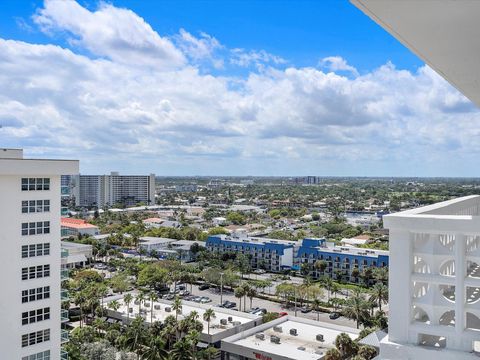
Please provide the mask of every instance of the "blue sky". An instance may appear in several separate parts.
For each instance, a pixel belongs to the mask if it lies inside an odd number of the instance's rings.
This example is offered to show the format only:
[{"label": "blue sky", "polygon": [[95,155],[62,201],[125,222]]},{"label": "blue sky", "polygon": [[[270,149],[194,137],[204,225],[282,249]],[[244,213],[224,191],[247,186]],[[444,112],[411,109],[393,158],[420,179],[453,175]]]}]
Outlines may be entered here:
[{"label": "blue sky", "polygon": [[339,0],[307,1],[72,1],[6,1],[0,2],[0,141],[3,146],[24,147],[28,155],[42,157],[65,157],[81,159],[81,173],[106,173],[116,170],[126,173],[156,173],[160,175],[267,175],[476,176],[479,159],[475,136],[480,133],[477,110],[461,95],[389,35],[347,1]]}]

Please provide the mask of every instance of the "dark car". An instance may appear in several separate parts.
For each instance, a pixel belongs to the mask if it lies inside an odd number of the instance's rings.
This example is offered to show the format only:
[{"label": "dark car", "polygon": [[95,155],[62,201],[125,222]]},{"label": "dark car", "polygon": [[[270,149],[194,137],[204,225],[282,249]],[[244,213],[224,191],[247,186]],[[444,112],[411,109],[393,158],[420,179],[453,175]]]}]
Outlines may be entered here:
[{"label": "dark car", "polygon": [[234,302],[229,301],[225,301],[222,305],[222,307],[229,309],[235,308],[236,307],[236,303]]},{"label": "dark car", "polygon": [[210,288],[211,287],[207,284],[202,284],[197,288],[200,290],[205,290]]},{"label": "dark car", "polygon": [[267,313],[267,310],[265,308],[261,308],[259,309],[252,314],[257,315],[259,316],[263,315]]},{"label": "dark car", "polygon": [[329,318],[333,320],[337,319],[341,316],[340,313],[336,312],[332,312],[331,314],[330,312]]}]

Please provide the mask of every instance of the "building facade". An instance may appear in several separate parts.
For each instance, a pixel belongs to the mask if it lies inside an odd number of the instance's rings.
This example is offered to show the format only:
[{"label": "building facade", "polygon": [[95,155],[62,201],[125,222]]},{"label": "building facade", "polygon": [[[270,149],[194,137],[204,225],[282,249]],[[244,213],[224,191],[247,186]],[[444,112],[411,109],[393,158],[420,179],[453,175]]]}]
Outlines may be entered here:
[{"label": "building facade", "polygon": [[233,236],[219,235],[209,236],[206,242],[206,249],[217,254],[231,253],[242,254],[249,257],[252,269],[264,269],[273,272],[279,272],[290,269],[293,265],[294,243],[296,242],[271,239],[249,237],[236,234],[231,235]]},{"label": "building facade", "polygon": [[438,359],[469,358],[470,354],[479,350],[480,318],[480,196],[474,195],[385,216],[384,221],[385,225],[390,231],[390,250],[391,256],[390,277],[389,300],[389,335],[381,344],[381,357],[389,359],[418,358],[429,358],[434,356]]},{"label": "building facade", "polygon": [[85,220],[73,218],[67,218],[61,217],[61,236],[66,237],[82,235],[94,236],[100,234],[99,228],[97,226],[87,223]]},{"label": "building facade", "polygon": [[[365,248],[359,248],[351,246],[336,246],[332,243],[328,243],[325,239],[303,239],[301,245],[296,252],[296,264],[300,270],[303,264],[307,264],[309,270],[313,276],[317,278],[324,275],[327,275],[336,279],[341,279],[354,283],[359,282],[361,276],[365,269],[380,267],[387,267],[389,263],[389,252],[385,251]],[[314,269],[316,261],[325,261],[325,270]]]},{"label": "building facade", "polygon": [[75,205],[81,207],[95,207],[99,208],[115,206],[115,205],[132,206],[142,202],[146,205],[155,205],[155,174],[145,175],[121,175],[117,172],[113,172],[109,175],[79,175],[73,179],[74,187],[72,191],[75,201]]},{"label": "building facade", "polygon": [[56,360],[61,359],[61,343],[66,339],[61,330],[61,322],[64,317],[61,312],[61,255],[60,232],[61,197],[61,174],[78,174],[78,161],[35,159],[24,159],[22,149],[0,149],[0,190],[2,197],[0,204],[1,224],[0,240],[3,246],[0,264],[0,270],[2,274],[4,295],[1,302],[0,311],[2,322],[0,329],[0,346],[2,359],[41,360],[45,359]]}]

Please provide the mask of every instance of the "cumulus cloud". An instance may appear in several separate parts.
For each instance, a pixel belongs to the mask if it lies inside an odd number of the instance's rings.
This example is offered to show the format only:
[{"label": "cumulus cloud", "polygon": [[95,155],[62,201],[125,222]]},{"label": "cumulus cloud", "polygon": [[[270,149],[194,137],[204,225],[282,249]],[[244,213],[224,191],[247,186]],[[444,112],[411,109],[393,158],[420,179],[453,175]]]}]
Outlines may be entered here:
[{"label": "cumulus cloud", "polygon": [[110,4],[102,2],[96,11],[90,11],[73,0],[45,0],[44,7],[38,10],[33,17],[34,22],[46,33],[66,32],[70,35],[69,41],[73,44],[83,47],[95,55],[106,57],[114,61],[134,65],[147,65],[159,68],[170,68],[182,65],[186,62],[183,54],[175,47],[169,39],[160,36],[139,16],[130,10],[116,7]]},{"label": "cumulus cloud", "polygon": [[[89,11],[73,1],[49,1],[35,14],[35,21],[46,31],[65,31],[72,44],[70,49],[54,45],[42,45],[0,38],[0,140],[4,146],[24,146],[30,154],[80,158],[83,172],[107,172],[111,170],[154,172],[166,174],[227,174],[236,173],[287,174],[308,172],[318,174],[362,174],[363,169],[378,169],[381,165],[393,172],[407,164],[405,172],[415,168],[424,169],[426,164],[450,163],[446,159],[479,155],[480,145],[472,139],[480,133],[480,115],[467,100],[426,65],[413,72],[398,69],[390,63],[360,75],[344,60],[324,59],[329,71],[312,67],[294,67],[268,53],[234,49],[230,61],[247,66],[262,63],[261,71],[252,70],[244,77],[215,76],[199,70],[195,62],[216,57],[215,53],[222,45],[213,37],[205,34],[195,37],[185,30],[179,32],[180,39],[171,41],[159,35],[137,15],[130,11],[102,3],[96,11]],[[93,55],[84,53],[81,49],[88,49]],[[345,77],[345,71],[356,74]]]},{"label": "cumulus cloud", "polygon": [[320,61],[320,65],[333,72],[344,71],[349,72],[356,76],[359,76],[358,72],[356,68],[348,64],[346,60],[339,56],[329,56],[331,57],[326,57],[324,58]]}]

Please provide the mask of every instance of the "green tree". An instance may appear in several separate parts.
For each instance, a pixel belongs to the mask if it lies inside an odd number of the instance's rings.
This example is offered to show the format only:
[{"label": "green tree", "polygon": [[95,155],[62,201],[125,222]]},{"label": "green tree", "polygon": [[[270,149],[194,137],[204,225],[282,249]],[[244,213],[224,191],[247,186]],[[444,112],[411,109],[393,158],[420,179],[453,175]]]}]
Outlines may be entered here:
[{"label": "green tree", "polygon": [[181,299],[177,296],[176,296],[173,302],[172,307],[172,308],[175,312],[175,320],[179,319],[178,318],[178,315],[181,314],[182,310],[182,303]]},{"label": "green tree", "polygon": [[209,335],[210,333],[210,321],[216,318],[216,315],[213,309],[211,308],[210,308],[206,310],[203,315],[203,320],[207,322],[207,331]]},{"label": "green tree", "polygon": [[369,300],[373,302],[376,302],[380,311],[382,310],[382,303],[387,303],[388,301],[388,297],[389,291],[387,286],[380,282],[377,282],[371,289],[371,294]]},{"label": "green tree", "polygon": [[142,356],[142,360],[168,360],[168,352],[166,349],[166,345],[164,341],[161,337],[152,337],[148,343],[147,347]]},{"label": "green tree", "polygon": [[358,345],[352,340],[348,334],[344,333],[340,333],[336,338],[335,341],[335,345],[341,354],[342,358],[347,358],[351,357],[357,353],[358,349]]},{"label": "green tree", "polygon": [[343,314],[347,317],[351,319],[356,321],[357,330],[359,328],[359,324],[363,321],[369,321],[369,304],[364,298],[362,294],[359,290],[355,290],[350,298],[346,301],[346,305],[343,310]]}]

